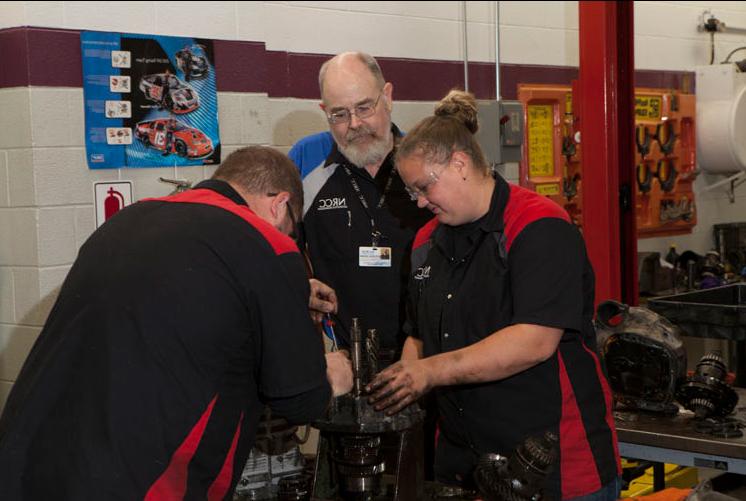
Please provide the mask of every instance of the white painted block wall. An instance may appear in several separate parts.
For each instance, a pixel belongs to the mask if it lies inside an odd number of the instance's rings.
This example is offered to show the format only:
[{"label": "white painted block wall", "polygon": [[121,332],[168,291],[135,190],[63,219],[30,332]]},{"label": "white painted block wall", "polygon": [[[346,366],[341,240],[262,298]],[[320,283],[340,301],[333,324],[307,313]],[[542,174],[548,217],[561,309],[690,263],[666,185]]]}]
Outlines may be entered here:
[{"label": "white painted block wall", "polygon": [[[0,407],[41,327],[58,290],[80,246],[93,230],[92,181],[132,179],[136,198],[166,195],[171,188],[157,181],[158,177],[181,177],[196,182],[211,175],[215,167],[107,170],[89,171],[84,158],[82,88],[29,88],[0,89],[0,348]],[[448,60],[464,58],[462,2],[126,2],[0,2],[0,27],[32,26],[163,34],[266,42],[267,49],[306,53],[334,53],[345,50],[363,50],[378,56]],[[635,58],[638,69],[690,70],[709,61],[709,38],[695,29],[703,10],[708,8],[729,25],[746,27],[746,2],[635,2]],[[578,2],[515,2],[500,2],[500,42],[502,63],[578,66]],[[269,99],[265,94],[219,93],[220,130],[225,155],[246,144],[270,144],[284,151],[300,137],[327,128],[316,101],[297,99]],[[640,240],[639,249],[664,251],[670,241],[702,253],[709,248],[713,223],[746,220],[746,188],[741,188],[733,205],[722,192],[698,194],[699,224],[690,237]],[[471,61],[494,62],[494,2],[467,2],[468,57]],[[433,103],[399,102],[395,104],[394,119],[405,130],[432,111]],[[717,57],[744,43],[738,35],[717,35]],[[506,167],[506,178],[517,179],[516,165]],[[697,190],[707,181],[703,175],[696,183]]]}]

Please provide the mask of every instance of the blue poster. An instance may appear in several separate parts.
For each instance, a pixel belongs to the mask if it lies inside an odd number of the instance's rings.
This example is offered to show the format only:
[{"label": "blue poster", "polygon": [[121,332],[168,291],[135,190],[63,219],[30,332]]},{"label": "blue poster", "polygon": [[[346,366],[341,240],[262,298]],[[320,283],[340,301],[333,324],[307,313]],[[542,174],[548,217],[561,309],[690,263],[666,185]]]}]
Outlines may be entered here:
[{"label": "blue poster", "polygon": [[154,167],[216,164],[220,162],[220,146],[213,46],[212,41],[191,38],[99,32],[81,32],[81,44],[85,111],[86,153],[89,168]]}]

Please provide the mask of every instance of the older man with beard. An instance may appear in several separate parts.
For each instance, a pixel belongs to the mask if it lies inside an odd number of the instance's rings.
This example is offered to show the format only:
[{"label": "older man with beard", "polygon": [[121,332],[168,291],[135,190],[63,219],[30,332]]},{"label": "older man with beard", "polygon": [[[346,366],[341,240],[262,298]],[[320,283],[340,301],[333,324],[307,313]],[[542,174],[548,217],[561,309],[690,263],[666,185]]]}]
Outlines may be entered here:
[{"label": "older man with beard", "polygon": [[403,298],[409,272],[409,254],[415,233],[429,218],[427,211],[416,206],[411,200],[393,165],[392,154],[401,132],[391,121],[393,84],[385,81],[378,63],[371,55],[357,52],[348,52],[337,55],[324,63],[318,75],[322,101],[320,105],[328,120],[330,131],[305,138],[291,148],[290,156],[299,167],[304,178],[304,236],[315,275],[335,289],[338,295],[338,312],[334,329],[341,347],[348,347],[351,319],[358,316],[364,329],[375,328],[378,334],[381,363],[396,359],[404,338],[401,327],[405,302]]}]

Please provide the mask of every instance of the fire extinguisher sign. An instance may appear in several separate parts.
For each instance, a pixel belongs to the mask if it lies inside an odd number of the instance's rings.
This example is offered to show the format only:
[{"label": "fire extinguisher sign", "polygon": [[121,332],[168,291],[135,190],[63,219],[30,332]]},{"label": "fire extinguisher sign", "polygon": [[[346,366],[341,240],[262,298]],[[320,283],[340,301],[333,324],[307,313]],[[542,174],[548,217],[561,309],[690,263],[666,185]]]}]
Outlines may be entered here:
[{"label": "fire extinguisher sign", "polygon": [[118,181],[116,182],[100,182],[94,183],[94,195],[96,215],[96,228],[100,227],[104,222],[110,218],[120,210],[132,203],[132,181]]}]

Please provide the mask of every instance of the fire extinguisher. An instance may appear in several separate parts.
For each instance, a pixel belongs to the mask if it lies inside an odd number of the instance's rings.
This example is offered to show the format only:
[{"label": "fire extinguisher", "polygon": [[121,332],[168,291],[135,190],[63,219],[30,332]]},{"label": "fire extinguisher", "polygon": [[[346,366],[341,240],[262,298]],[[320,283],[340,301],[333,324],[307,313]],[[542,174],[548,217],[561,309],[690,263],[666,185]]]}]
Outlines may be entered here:
[{"label": "fire extinguisher", "polygon": [[111,186],[107,192],[108,194],[104,202],[104,209],[105,219],[103,220],[107,220],[110,218],[124,206],[124,199],[123,195],[112,187]]}]

